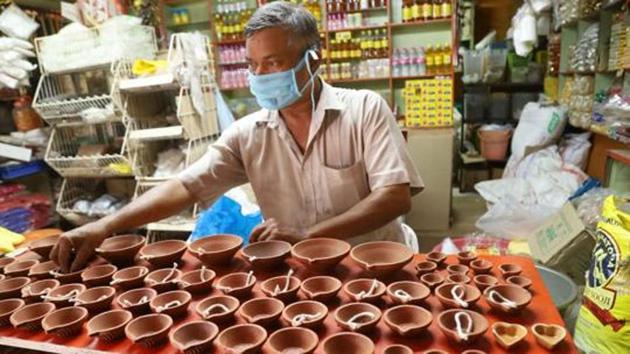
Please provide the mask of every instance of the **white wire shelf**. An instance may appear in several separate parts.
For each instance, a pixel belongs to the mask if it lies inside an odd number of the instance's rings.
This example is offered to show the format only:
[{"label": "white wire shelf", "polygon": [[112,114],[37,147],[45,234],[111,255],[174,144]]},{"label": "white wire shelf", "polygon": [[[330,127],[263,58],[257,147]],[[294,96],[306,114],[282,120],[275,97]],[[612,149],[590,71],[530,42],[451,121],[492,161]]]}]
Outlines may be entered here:
[{"label": "white wire shelf", "polygon": [[180,139],[184,137],[184,131],[182,125],[177,126],[159,127],[157,128],[143,129],[131,131],[129,133],[129,139],[132,141],[152,141],[159,140]]}]

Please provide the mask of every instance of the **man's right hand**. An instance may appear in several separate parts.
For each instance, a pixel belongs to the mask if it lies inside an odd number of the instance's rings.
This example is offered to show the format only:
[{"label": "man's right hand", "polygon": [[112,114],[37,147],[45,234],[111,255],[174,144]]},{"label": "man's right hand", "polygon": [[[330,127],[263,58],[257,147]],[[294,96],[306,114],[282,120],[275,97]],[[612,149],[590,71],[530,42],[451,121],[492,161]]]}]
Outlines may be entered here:
[{"label": "man's right hand", "polygon": [[78,271],[84,268],[95,253],[95,249],[100,245],[105,238],[109,236],[109,232],[102,222],[99,221],[90,223],[62,234],[53,248],[50,254],[50,259],[57,263],[63,273]]}]

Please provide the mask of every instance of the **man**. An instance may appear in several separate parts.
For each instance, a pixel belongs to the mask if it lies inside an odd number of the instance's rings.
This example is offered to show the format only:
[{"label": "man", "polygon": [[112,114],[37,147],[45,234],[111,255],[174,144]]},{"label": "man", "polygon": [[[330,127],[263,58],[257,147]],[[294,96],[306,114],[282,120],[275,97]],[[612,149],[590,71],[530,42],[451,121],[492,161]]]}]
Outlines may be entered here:
[{"label": "man", "polygon": [[232,124],[202,158],[173,179],[154,188],[113,215],[63,234],[50,256],[66,271],[74,271],[83,268],[105,237],[174,215],[197,201],[210,204],[230,188],[250,182],[266,221],[251,231],[250,242],[279,239],[294,243],[305,238],[332,237],[344,239],[353,244],[374,240],[390,240],[403,242],[403,232],[398,217],[410,211],[410,196],[424,188],[422,182],[411,162],[401,133],[386,102],[374,92],[332,88],[316,76],[321,63],[319,56],[320,39],[315,18],[303,8],[279,0],[257,9],[245,28],[250,89],[263,109]]}]

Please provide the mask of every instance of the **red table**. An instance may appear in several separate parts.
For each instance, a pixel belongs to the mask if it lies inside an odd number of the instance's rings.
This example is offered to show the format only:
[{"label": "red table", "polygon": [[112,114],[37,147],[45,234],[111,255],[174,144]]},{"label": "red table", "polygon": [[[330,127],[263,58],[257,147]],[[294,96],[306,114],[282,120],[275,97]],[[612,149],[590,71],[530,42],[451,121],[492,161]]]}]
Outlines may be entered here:
[{"label": "red table", "polygon": [[[61,353],[90,353],[101,352],[166,354],[178,352],[169,344],[150,350],[134,344],[125,339],[109,345],[88,336],[85,328],[79,336],[69,339],[62,339],[39,332],[34,333],[8,328],[0,329],[0,345]],[[519,323],[528,327],[537,322],[551,323],[565,325],[531,260],[521,256],[482,256],[494,264],[493,274],[498,275],[497,266],[502,263],[513,263],[521,265],[523,269],[523,275],[529,277],[533,282],[531,289],[533,298],[529,306],[518,316],[508,316],[489,311],[489,307],[482,297],[477,304],[475,310],[485,315],[491,324],[498,321]],[[436,317],[444,309],[433,294],[427,301],[425,307],[433,313],[435,319],[426,333],[417,338],[403,339],[394,334],[381,320],[376,330],[368,335],[376,344],[376,353],[380,354],[385,346],[394,343],[407,344],[417,353],[429,349],[442,349],[452,353],[458,353],[466,349],[480,349],[489,353],[507,353],[497,345],[490,330],[477,342],[467,347],[458,347],[447,341],[436,321]],[[289,266],[294,269],[299,278],[304,279],[312,275],[306,268],[292,259],[288,259],[286,266],[268,271],[255,270],[255,274],[259,282],[272,276],[286,274]],[[338,301],[329,306],[330,311],[322,329],[318,333],[321,342],[315,353],[322,353],[321,341],[328,336],[341,331],[334,321],[333,314],[335,309],[340,303],[348,301],[346,295],[340,292]],[[334,274],[342,280],[370,277],[348,257],[337,266]],[[417,255],[414,260],[401,271],[388,279],[382,279],[386,284],[400,280],[416,280],[414,269],[416,263],[425,258],[421,255]],[[528,331],[527,339],[509,353],[549,353],[536,343],[532,332]],[[231,271],[247,271],[251,267],[241,258],[236,256],[229,267],[214,269],[218,274],[217,278]],[[187,321],[200,319],[194,309],[200,300],[211,294],[194,296],[187,317],[175,321],[173,329]],[[552,352],[556,353],[578,353],[568,335],[564,342]],[[184,271],[200,267],[200,263],[187,253],[180,268]],[[390,305],[386,297],[379,306],[383,310]],[[257,283],[254,289],[254,296],[263,296]],[[447,264],[457,264],[456,257],[449,257]]]}]

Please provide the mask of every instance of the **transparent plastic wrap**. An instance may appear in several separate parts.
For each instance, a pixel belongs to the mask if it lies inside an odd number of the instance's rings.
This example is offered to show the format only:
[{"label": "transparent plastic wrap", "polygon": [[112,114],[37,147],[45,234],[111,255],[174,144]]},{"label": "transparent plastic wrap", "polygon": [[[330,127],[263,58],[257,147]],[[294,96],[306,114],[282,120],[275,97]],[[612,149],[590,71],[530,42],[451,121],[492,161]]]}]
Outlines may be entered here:
[{"label": "transparent plastic wrap", "polygon": [[599,23],[594,23],[588,27],[574,47],[572,49],[572,54],[569,59],[569,65],[572,70],[578,72],[594,72],[596,68],[598,56],[597,49],[598,47]]},{"label": "transparent plastic wrap", "polygon": [[572,202],[576,209],[578,215],[584,224],[585,226],[594,228],[600,220],[602,222],[601,211],[604,200],[609,196],[613,194],[612,190],[604,188],[595,188],[572,200]]},{"label": "transparent plastic wrap", "polygon": [[559,1],[559,12],[560,24],[563,25],[570,23],[577,20],[579,16],[579,0],[565,0],[563,1]]}]

